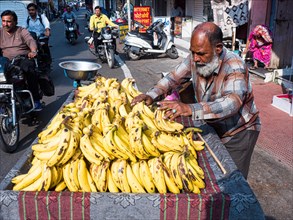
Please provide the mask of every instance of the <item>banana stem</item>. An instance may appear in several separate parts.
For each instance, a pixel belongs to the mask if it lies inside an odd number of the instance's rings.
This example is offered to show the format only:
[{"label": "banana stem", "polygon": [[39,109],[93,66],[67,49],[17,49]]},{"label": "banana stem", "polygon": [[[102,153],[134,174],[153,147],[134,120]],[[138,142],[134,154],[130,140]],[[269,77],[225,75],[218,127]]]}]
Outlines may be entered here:
[{"label": "banana stem", "polygon": [[224,174],[228,173],[227,172],[225,168],[224,168],[222,164],[212,150],[205,140],[203,138],[199,132],[197,132],[198,137],[204,142],[206,147],[213,158],[216,162],[219,167],[223,173]]}]

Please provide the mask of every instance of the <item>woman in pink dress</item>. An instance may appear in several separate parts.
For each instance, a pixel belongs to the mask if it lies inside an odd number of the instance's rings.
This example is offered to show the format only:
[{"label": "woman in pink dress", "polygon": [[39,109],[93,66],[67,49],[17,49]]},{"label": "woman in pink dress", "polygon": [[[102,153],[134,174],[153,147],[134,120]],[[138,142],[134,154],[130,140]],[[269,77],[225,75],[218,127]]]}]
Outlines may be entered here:
[{"label": "woman in pink dress", "polygon": [[271,33],[267,26],[261,25],[257,25],[250,34],[247,42],[245,51],[243,52],[245,53],[248,51],[252,52],[252,53],[254,64],[250,69],[257,69],[258,67],[258,62],[260,62],[264,64],[264,68],[266,69],[270,69],[269,67],[270,63],[271,55],[272,42],[273,44]]}]

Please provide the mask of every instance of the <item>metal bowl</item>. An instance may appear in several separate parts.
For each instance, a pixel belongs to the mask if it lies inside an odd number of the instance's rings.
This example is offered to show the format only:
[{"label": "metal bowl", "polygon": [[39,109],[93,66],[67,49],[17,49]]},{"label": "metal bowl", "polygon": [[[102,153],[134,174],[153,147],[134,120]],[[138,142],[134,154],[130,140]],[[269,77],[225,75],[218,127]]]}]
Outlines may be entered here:
[{"label": "metal bowl", "polygon": [[83,61],[66,61],[59,63],[59,66],[64,69],[65,75],[69,78],[75,80],[87,80],[95,76],[97,72],[101,67],[101,65],[96,63]]}]

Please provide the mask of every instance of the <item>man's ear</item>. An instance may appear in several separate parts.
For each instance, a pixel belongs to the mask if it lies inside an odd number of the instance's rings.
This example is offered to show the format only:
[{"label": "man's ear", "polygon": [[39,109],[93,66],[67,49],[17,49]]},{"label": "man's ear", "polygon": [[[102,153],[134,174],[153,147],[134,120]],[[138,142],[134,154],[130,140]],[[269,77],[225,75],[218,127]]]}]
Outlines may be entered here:
[{"label": "man's ear", "polygon": [[215,49],[216,47],[216,52],[217,54],[221,54],[221,53],[223,49],[223,43],[217,43]]}]

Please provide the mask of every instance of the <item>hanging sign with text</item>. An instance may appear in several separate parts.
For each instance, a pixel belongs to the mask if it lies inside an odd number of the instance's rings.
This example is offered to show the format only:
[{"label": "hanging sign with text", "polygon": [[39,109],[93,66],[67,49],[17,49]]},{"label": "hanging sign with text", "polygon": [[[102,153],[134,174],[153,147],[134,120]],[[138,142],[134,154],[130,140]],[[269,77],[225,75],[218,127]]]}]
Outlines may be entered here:
[{"label": "hanging sign with text", "polygon": [[140,32],[145,32],[148,27],[150,26],[151,22],[151,8],[148,6],[136,6],[135,5],[133,13],[134,12],[133,16],[134,20],[139,22],[145,26],[147,28],[143,29],[140,29]]}]

